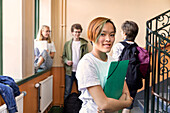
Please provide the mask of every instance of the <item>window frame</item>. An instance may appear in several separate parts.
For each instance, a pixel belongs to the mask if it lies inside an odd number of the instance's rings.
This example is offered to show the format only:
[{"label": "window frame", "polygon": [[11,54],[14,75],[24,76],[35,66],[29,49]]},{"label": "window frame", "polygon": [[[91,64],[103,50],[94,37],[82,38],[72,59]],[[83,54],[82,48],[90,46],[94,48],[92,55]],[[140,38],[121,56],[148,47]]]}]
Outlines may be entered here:
[{"label": "window frame", "polygon": [[3,72],[3,27],[2,22],[3,16],[2,18],[2,13],[3,7],[2,9],[3,4],[2,6],[2,0],[0,0],[0,73],[2,76]]},{"label": "window frame", "polygon": [[34,34],[34,38],[35,40],[39,29],[39,0],[35,0],[35,24],[34,28],[35,27]]}]

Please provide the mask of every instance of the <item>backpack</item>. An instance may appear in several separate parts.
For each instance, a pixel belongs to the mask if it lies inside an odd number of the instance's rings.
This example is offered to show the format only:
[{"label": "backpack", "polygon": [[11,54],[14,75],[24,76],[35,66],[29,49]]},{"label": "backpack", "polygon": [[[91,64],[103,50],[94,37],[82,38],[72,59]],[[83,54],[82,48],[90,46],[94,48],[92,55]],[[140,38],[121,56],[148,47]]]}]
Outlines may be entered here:
[{"label": "backpack", "polygon": [[78,93],[71,93],[71,95],[70,93],[66,99],[65,98],[64,105],[64,110],[63,108],[64,112],[62,113],[79,113],[80,108],[81,109],[82,102],[79,98],[78,99],[79,95]]},{"label": "backpack", "polygon": [[142,48],[138,46],[137,45],[137,49],[139,52],[138,56],[140,63],[140,67],[139,68],[142,74],[142,78],[144,78],[145,79],[149,72],[148,68],[149,70],[150,61],[149,52],[143,48]]},{"label": "backpack", "polygon": [[125,42],[120,42],[123,46],[124,44],[124,48],[120,56],[119,57],[119,61],[125,60],[129,60],[128,69],[127,68],[126,78],[126,82],[130,90],[131,89],[137,89],[135,90],[142,88],[143,84],[142,83],[142,74],[140,70],[140,62],[138,56],[139,52],[137,48],[138,45],[136,43],[132,44],[129,44]]}]

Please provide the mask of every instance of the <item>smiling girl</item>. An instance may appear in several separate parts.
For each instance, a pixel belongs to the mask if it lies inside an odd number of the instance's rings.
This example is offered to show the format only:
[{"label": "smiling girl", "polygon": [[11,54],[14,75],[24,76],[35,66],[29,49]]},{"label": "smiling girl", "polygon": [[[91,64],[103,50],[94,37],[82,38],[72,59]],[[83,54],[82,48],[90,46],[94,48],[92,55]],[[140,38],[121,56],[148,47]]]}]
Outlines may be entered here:
[{"label": "smiling girl", "polygon": [[[50,69],[52,67],[54,55],[56,51],[54,43],[51,39],[50,36],[50,27],[46,25],[42,25],[42,26],[39,30],[39,32],[36,39],[35,38],[34,45],[34,54],[35,58],[34,61],[34,65],[35,73],[39,70],[37,69],[45,70]],[[38,43],[36,42],[40,42],[42,41],[47,41],[47,50],[44,49],[42,52],[38,49],[36,44]]]},{"label": "smiling girl", "polygon": [[93,47],[92,51],[84,56],[80,61],[77,68],[76,77],[78,81],[78,88],[81,92],[81,94],[79,98],[83,101],[82,107],[79,112],[80,113],[99,113],[112,112],[117,111],[131,105],[132,101],[131,97],[130,97],[126,82],[125,82],[122,95],[119,100],[114,99],[112,98],[108,98],[103,91],[104,86],[106,82],[106,80],[108,69],[113,58],[107,55],[106,53],[110,52],[110,51],[115,40],[115,36],[116,30],[114,23],[109,19],[104,17],[98,17],[91,21],[88,27],[87,35],[89,40],[93,43]]}]

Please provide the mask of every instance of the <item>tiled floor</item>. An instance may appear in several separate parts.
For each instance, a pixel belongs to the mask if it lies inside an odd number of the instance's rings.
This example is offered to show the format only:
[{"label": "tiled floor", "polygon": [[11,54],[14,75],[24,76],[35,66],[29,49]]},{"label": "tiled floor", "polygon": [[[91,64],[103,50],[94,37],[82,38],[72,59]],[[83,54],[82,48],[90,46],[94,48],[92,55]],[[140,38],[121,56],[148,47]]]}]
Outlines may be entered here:
[{"label": "tiled floor", "polygon": [[131,112],[132,113],[143,113],[143,111],[138,107],[134,107]]}]

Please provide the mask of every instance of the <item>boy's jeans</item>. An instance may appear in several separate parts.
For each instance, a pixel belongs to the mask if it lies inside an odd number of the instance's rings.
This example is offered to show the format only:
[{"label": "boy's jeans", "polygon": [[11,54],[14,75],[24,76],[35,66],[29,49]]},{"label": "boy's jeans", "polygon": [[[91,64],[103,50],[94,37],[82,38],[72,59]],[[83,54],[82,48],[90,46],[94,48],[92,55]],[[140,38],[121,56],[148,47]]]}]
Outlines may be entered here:
[{"label": "boy's jeans", "polygon": [[17,112],[17,109],[14,95],[13,90],[12,88],[8,86],[1,83],[0,84],[0,93],[5,102],[7,106],[7,108],[9,112],[9,113],[13,113]]},{"label": "boy's jeans", "polygon": [[66,74],[65,77],[65,87],[64,100],[65,100],[67,96],[71,93],[72,87],[74,80],[76,80],[76,86],[77,84],[77,80],[75,76],[76,72],[72,72],[72,76],[70,76]]}]

